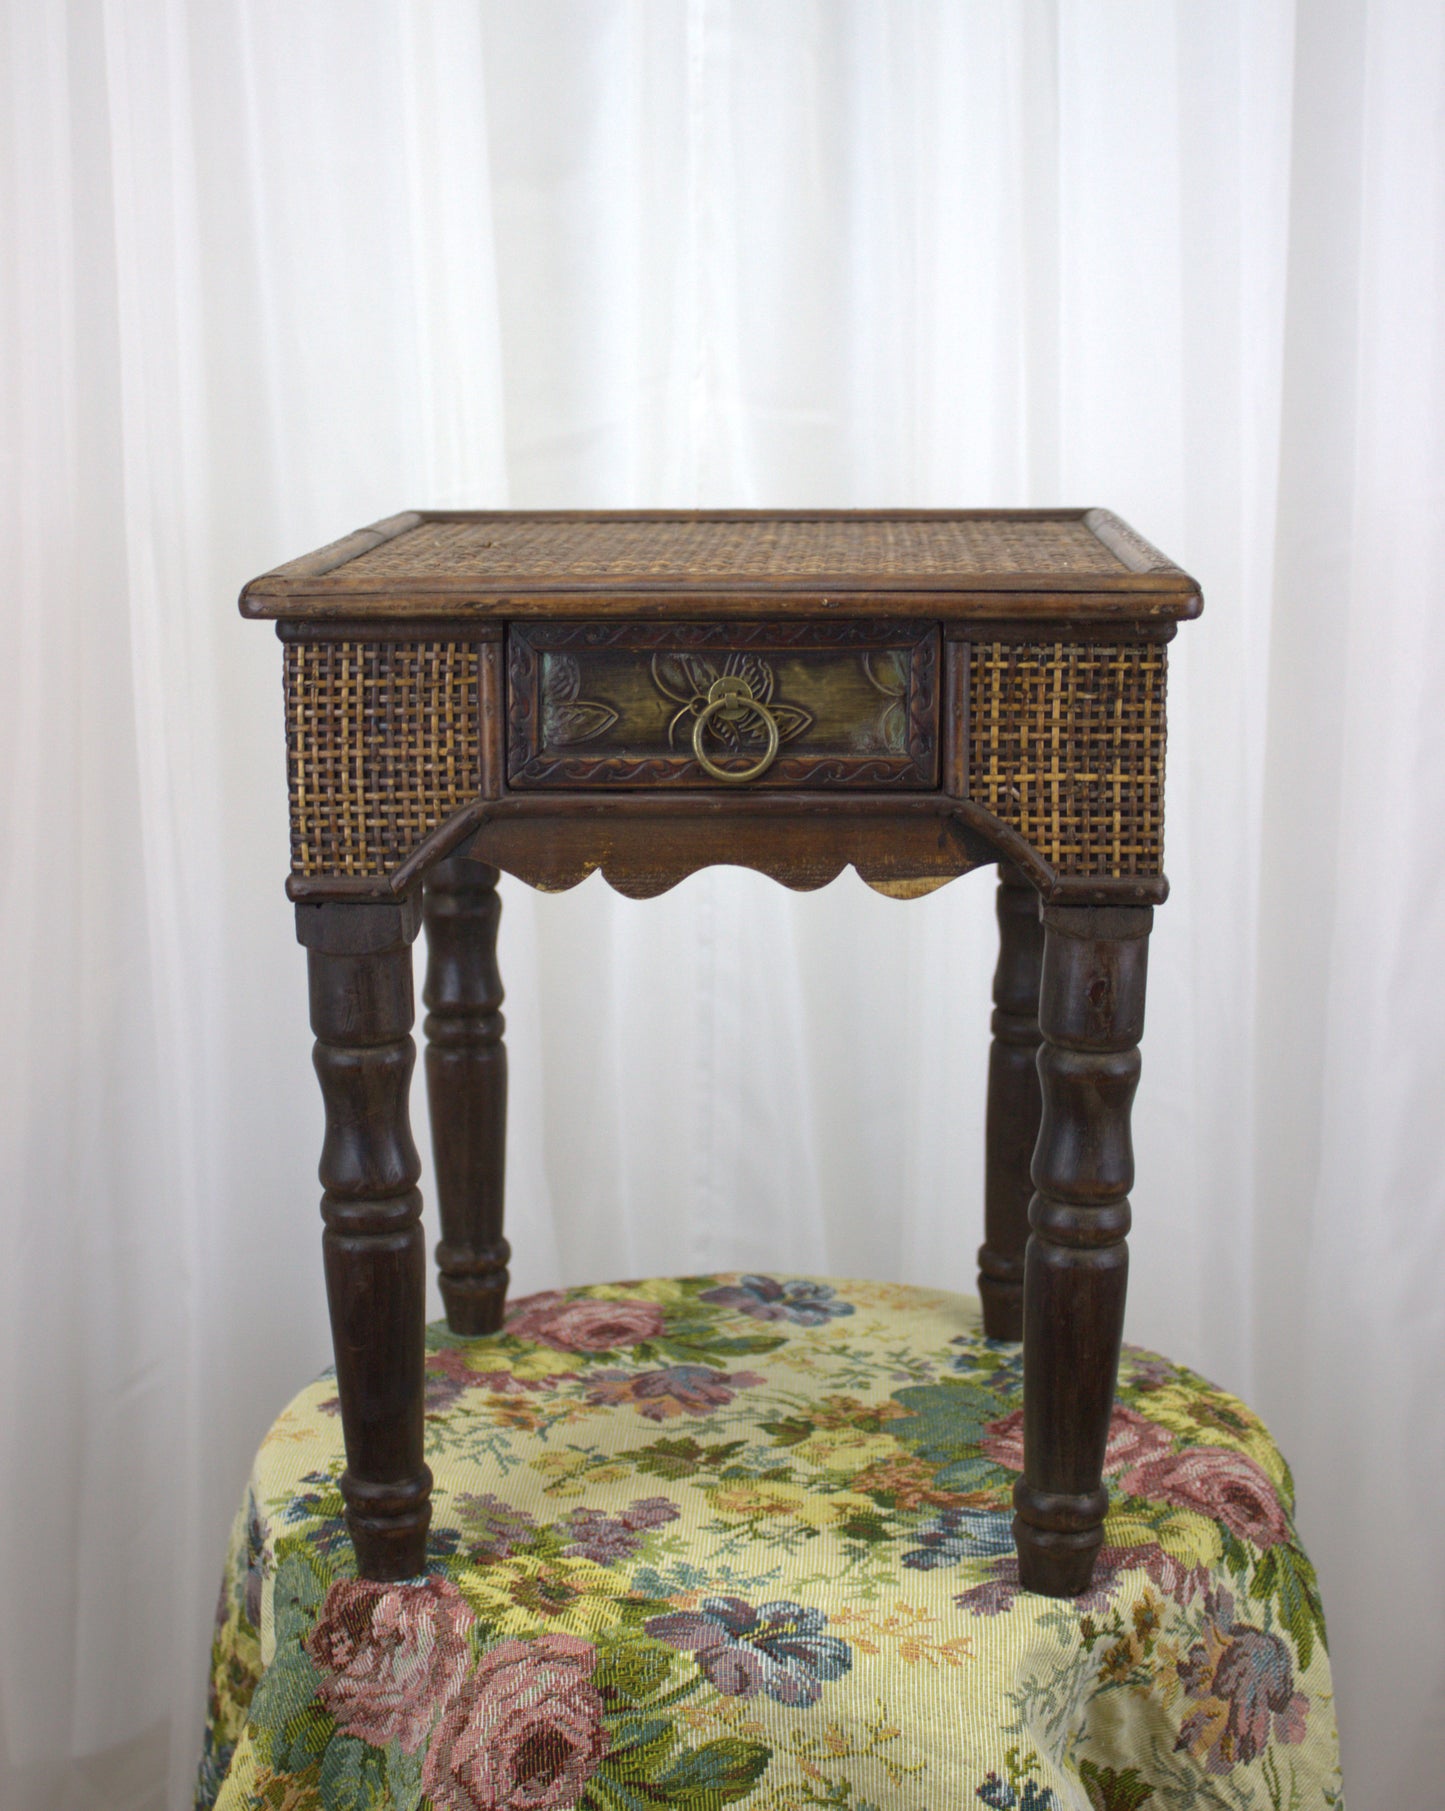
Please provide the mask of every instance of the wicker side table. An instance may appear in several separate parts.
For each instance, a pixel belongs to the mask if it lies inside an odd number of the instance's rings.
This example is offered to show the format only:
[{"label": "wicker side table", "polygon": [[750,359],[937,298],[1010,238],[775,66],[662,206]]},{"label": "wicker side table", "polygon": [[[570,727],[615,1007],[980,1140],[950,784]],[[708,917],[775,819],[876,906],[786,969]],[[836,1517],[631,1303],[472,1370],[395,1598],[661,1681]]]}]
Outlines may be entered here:
[{"label": "wicker side table", "polygon": [[410,943],[427,924],[426,1056],[442,1233],[437,1255],[452,1329],[481,1335],[501,1325],[509,1254],[502,1227],[506,1068],[495,947],[499,869],[543,889],[571,886],[598,867],[620,892],[645,898],[712,863],[745,864],[802,890],[822,885],[851,863],[877,889],[908,898],[984,864],[999,864],[1000,949],[990,1065],[981,1289],[989,1334],[1025,1342],[1025,1470],[1016,1492],[1015,1534],[1024,1584],[1057,1596],[1086,1589],[1103,1533],[1102,1466],[1123,1322],[1132,1159],[1130,1136],[1152,908],[1162,900],[1166,642],[1201,607],[1197,584],[1110,514],[1091,512],[404,513],[262,576],[242,592],[243,614],[275,620],[283,643],[292,842],[290,893],[308,960],[315,1059],[325,1104],[323,1247],[347,1454],[343,1491],[362,1573],[396,1579],[422,1570],[429,1514],[422,1407],[424,1252],[407,1095],[414,1061]]}]

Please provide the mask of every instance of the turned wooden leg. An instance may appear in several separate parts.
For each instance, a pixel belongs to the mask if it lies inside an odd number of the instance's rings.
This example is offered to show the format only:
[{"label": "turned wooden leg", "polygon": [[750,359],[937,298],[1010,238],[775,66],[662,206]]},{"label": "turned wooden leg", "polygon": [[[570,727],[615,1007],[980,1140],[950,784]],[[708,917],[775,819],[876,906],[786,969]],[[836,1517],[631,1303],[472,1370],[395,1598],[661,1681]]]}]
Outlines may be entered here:
[{"label": "turned wooden leg", "polygon": [[409,1125],[408,1094],[415,1053],[410,1031],[414,1012],[410,945],[420,925],[415,899],[396,903],[332,902],[296,906],[298,938],[307,949],[315,1064],[325,1104],[326,1124],[321,1164],[324,1263],[347,1464],[340,1484],[361,1576],[381,1580],[404,1578],[424,1571],[432,1477],[423,1459],[425,1256],[417,1182],[421,1169]]},{"label": "turned wooden leg", "polygon": [[1123,1326],[1133,1160],[1129,1115],[1141,1065],[1137,1047],[1143,1025],[1150,908],[1046,907],[1042,914],[1045,937],[1040,998],[1042,1117],[1031,1173],[1035,1187],[1024,1281],[1024,1474],[1015,1486],[1015,1535],[1023,1586],[1055,1597],[1087,1590],[1102,1537],[1107,1495],[1101,1481]]},{"label": "turned wooden leg", "polygon": [[1044,937],[1037,891],[1013,865],[1000,861],[996,905],[1000,936],[999,955],[993,982],[992,1043],[989,1062],[986,1129],[985,1240],[978,1254],[979,1288],[987,1337],[1014,1342],[1022,1338],[1024,1262],[1032,1187],[1030,1164],[1039,1129],[1040,1087],[1036,1057],[1041,1038],[1038,1021],[1040,975]]},{"label": "turned wooden leg", "polygon": [[442,1237],[436,1249],[440,1287],[452,1331],[465,1336],[495,1332],[502,1324],[511,1251],[503,1234],[507,1081],[502,988],[495,952],[500,906],[497,869],[454,856],[435,865],[426,877],[424,913],[429,959],[424,987],[427,1083]]}]

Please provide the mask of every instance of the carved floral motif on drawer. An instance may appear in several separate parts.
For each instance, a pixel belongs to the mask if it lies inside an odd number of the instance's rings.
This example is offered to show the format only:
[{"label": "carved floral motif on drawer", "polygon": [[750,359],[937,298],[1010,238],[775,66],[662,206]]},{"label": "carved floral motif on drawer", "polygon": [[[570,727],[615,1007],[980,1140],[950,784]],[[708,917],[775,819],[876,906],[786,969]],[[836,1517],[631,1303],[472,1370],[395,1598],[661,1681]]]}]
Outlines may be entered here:
[{"label": "carved floral motif on drawer", "polygon": [[938,633],[929,626],[866,623],[513,625],[508,634],[508,780],[512,786],[698,787],[737,781],[782,787],[885,786],[923,790],[937,785]]}]

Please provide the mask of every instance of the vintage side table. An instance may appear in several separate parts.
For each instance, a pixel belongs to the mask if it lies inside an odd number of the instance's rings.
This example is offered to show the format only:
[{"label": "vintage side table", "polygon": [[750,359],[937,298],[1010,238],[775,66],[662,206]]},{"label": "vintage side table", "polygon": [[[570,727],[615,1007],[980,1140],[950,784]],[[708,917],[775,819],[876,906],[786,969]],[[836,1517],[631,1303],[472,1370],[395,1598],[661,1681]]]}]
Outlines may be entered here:
[{"label": "vintage side table", "polygon": [[244,588],[242,613],[276,620],[283,646],[292,848],[291,898],[308,959],[315,1062],[325,1102],[323,1249],[348,1468],[341,1482],[361,1573],[383,1580],[423,1571],[431,1479],[423,1455],[424,1247],[407,1097],[414,1060],[411,940],[428,926],[426,1055],[442,1234],[437,1255],[450,1326],[479,1336],[501,1325],[509,1251],[501,1230],[506,1074],[495,947],[498,869],[544,889],[570,887],[598,867],[622,893],[645,898],[712,863],[740,863],[802,890],[823,885],[850,863],[875,888],[907,898],[983,864],[999,863],[1000,958],[995,980],[980,1287],[989,1334],[1024,1341],[1025,1457],[1013,1524],[1024,1585],[1057,1596],[1085,1589],[1103,1533],[1102,1466],[1121,1338],[1133,1163],[1130,1132],[1153,905],[1161,903],[1166,643],[1202,605],[1196,583],[1108,512],[403,513],[269,573]]}]

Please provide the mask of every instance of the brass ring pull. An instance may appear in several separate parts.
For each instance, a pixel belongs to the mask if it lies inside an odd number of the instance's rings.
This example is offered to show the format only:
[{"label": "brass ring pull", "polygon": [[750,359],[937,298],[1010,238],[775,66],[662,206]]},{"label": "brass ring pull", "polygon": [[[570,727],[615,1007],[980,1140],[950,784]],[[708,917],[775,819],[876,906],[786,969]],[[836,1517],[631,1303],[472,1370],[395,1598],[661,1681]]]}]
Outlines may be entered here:
[{"label": "brass ring pull", "polygon": [[[727,675],[712,682],[706,703],[695,719],[692,734],[693,753],[702,769],[714,779],[729,783],[744,783],[758,778],[767,770],[778,753],[780,734],[777,722],[762,702],[755,698],[750,684],[739,676]],[[765,726],[767,745],[759,759],[746,768],[730,770],[719,765],[704,751],[703,740],[706,727],[714,715],[727,722],[735,722],[749,714],[757,716]]]}]

